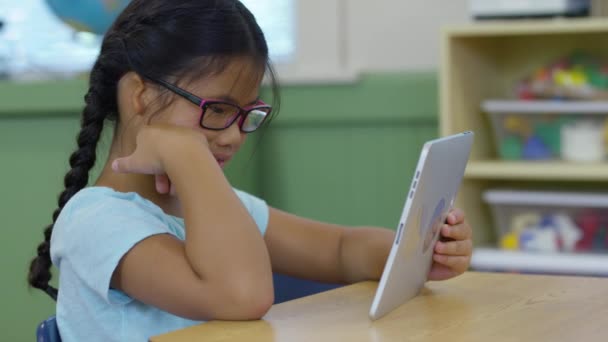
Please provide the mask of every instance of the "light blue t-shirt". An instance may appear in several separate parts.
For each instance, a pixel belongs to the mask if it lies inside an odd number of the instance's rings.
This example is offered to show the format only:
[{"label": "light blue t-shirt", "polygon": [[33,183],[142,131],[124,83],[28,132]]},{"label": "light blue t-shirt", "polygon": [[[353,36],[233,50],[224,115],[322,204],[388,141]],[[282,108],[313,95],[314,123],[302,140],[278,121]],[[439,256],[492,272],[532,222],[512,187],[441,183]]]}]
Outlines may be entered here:
[{"label": "light blue t-shirt", "polygon": [[[60,270],[59,281],[59,291],[56,309],[57,322],[63,342],[82,341],[146,341],[152,336],[201,323],[182,318],[131,298],[121,291],[110,289],[110,281],[113,273],[122,257],[136,244],[146,238],[158,234],[170,234],[181,240],[185,239],[184,219],[165,214],[158,206],[135,193],[121,193],[105,187],[90,187],[82,190],[72,197],[64,207],[54,226],[51,241],[51,256],[53,264]],[[268,220],[268,207],[264,201],[246,193],[234,190],[257,224],[262,235],[266,231]]]}]

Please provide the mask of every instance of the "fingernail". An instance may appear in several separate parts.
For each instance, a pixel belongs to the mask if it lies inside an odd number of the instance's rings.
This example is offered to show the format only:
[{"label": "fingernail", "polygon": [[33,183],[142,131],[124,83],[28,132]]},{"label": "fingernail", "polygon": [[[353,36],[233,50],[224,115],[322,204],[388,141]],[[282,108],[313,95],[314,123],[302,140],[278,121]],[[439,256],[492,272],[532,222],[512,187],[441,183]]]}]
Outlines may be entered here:
[{"label": "fingernail", "polygon": [[114,160],[111,165],[111,166],[114,171],[118,171],[118,161],[116,160]]}]

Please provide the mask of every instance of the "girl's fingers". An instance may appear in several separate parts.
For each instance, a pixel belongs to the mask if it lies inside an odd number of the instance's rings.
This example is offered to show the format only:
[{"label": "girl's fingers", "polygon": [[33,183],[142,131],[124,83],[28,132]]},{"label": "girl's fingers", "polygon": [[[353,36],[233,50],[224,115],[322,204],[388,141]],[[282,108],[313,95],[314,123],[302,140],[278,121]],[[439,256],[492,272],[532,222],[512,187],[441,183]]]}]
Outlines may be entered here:
[{"label": "girl's fingers", "polygon": [[445,265],[434,262],[428,276],[428,280],[439,281],[449,279],[454,277],[458,275],[458,273]]},{"label": "girl's fingers", "polygon": [[451,256],[440,254],[433,254],[433,260],[438,263],[444,265],[457,272],[457,273],[461,273],[465,271],[469,267],[470,261],[470,256]]},{"label": "girl's fingers", "polygon": [[120,173],[125,173],[134,172],[136,167],[135,166],[131,157],[125,157],[123,158],[119,158],[115,159],[112,163],[112,167],[113,171]]},{"label": "girl's fingers", "polygon": [[155,175],[155,183],[157,192],[161,194],[166,194],[170,192],[170,182],[168,176],[163,174],[164,175]]},{"label": "girl's fingers", "polygon": [[159,174],[163,173],[162,166],[156,161],[152,160],[143,154],[136,151],[132,154],[128,156],[114,159],[111,165],[113,171],[119,173],[132,173],[152,175]]},{"label": "girl's fingers", "polygon": [[448,214],[446,221],[449,225],[455,225],[464,222],[465,218],[464,212],[460,209],[456,208],[456,209],[451,210]]},{"label": "girl's fingers", "polygon": [[145,161],[141,159],[141,157],[135,154],[129,156],[115,159],[112,163],[112,167],[113,171],[120,173],[131,173],[150,174],[154,174],[151,168],[146,165]]},{"label": "girl's fingers", "polygon": [[163,174],[159,175],[155,175],[155,179],[156,189],[158,193],[163,194],[168,194],[172,196],[176,196],[176,189],[169,178],[166,174]]},{"label": "girl's fingers", "polygon": [[434,247],[435,252],[440,254],[452,256],[470,256],[472,253],[472,241],[467,239],[468,240],[462,240],[445,242],[439,241],[435,244],[435,249]]},{"label": "girl's fingers", "polygon": [[468,224],[464,223],[465,224],[451,225],[446,224],[442,228],[441,233],[442,237],[449,238],[455,240],[464,240],[471,239],[472,235],[472,229]]},{"label": "girl's fingers", "polygon": [[169,192],[171,196],[176,196],[177,194],[176,187],[171,183],[170,179],[167,178],[169,183],[169,187],[170,191]]}]

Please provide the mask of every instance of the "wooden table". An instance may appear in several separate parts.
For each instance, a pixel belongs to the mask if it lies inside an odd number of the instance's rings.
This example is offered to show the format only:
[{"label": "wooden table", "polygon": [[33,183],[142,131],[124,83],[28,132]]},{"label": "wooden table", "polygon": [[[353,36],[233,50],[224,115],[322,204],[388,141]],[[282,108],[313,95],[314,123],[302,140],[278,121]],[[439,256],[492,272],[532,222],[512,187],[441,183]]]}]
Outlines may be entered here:
[{"label": "wooden table", "polygon": [[220,341],[441,341],[578,341],[608,341],[608,279],[596,278],[477,273],[470,272],[454,279],[442,282],[429,282],[421,294],[378,321],[372,322],[368,319],[368,312],[377,286],[377,282],[364,282],[273,306],[263,320],[248,322],[232,322],[214,321],[152,338],[151,342]]}]

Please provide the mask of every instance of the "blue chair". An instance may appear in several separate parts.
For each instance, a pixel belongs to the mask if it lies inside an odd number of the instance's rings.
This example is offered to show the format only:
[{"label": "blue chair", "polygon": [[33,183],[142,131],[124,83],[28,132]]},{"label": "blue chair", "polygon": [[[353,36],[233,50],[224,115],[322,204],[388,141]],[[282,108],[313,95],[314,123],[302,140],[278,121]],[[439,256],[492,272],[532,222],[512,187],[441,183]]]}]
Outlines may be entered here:
[{"label": "blue chair", "polygon": [[38,325],[36,333],[37,338],[37,342],[61,342],[61,340],[58,329],[55,316],[52,316],[47,319]]},{"label": "blue chair", "polygon": [[[273,280],[275,289],[275,304],[326,291],[342,286],[337,284],[329,284],[306,280],[279,274],[273,274]],[[38,325],[36,334],[37,338],[37,342],[61,342],[55,316],[52,316],[47,319]]]},{"label": "blue chair", "polygon": [[275,295],[275,300],[274,304],[276,304],[291,300],[329,290],[343,286],[339,284],[330,284],[307,280],[279,274],[273,274],[274,289]]}]

